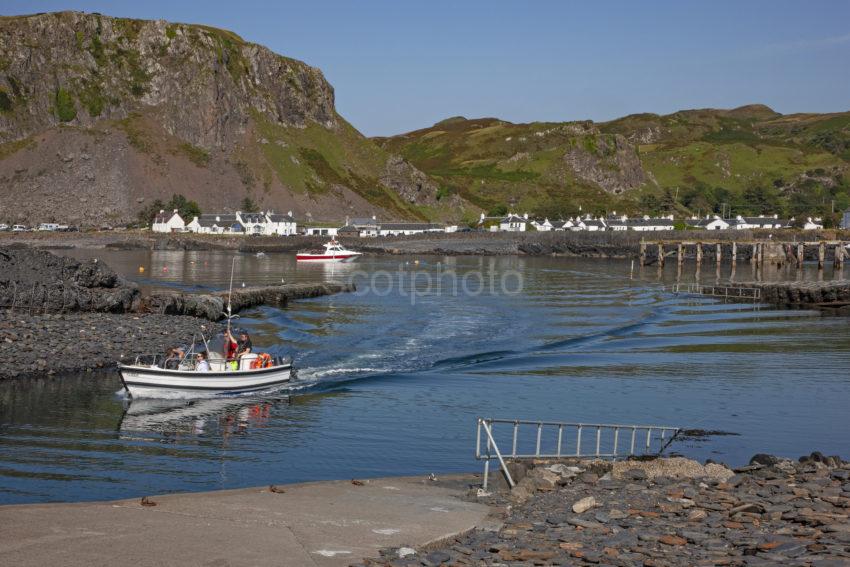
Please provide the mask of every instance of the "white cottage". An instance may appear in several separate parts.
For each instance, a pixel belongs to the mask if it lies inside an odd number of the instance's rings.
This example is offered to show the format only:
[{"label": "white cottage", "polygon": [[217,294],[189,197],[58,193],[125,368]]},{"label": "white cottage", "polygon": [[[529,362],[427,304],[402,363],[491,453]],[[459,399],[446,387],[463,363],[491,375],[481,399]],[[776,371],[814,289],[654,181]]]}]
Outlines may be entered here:
[{"label": "white cottage", "polygon": [[526,231],[528,222],[528,216],[527,212],[523,217],[515,214],[511,213],[499,221],[499,231],[506,232],[522,232]]},{"label": "white cottage", "polygon": [[203,214],[199,217],[195,217],[186,227],[190,231],[203,234],[245,234],[245,229],[237,215],[233,213],[221,213],[219,214]]},{"label": "white cottage", "polygon": [[266,214],[270,232],[268,233],[275,235],[288,236],[297,234],[297,223],[293,216],[292,211],[289,211],[285,214],[277,214],[270,211],[266,213]]},{"label": "white cottage", "polygon": [[803,226],[803,230],[820,230],[824,228],[823,223],[821,218],[814,218],[809,217]]},{"label": "white cottage", "polygon": [[725,230],[730,228],[730,223],[716,215],[712,216],[707,216],[702,219],[690,219],[688,222],[689,226],[697,229],[710,230]]},{"label": "white cottage", "polygon": [[186,223],[178,213],[178,209],[174,209],[172,212],[166,213],[163,209],[158,213],[155,218],[152,225],[152,231],[155,232],[168,233],[182,230],[186,227]]},{"label": "white cottage", "polygon": [[308,236],[326,236],[333,237],[337,236],[340,227],[318,226],[314,227],[308,227],[304,229],[304,234]]},{"label": "white cottage", "polygon": [[553,223],[550,222],[548,218],[545,218],[543,222],[536,220],[532,220],[531,225],[538,231],[545,232],[552,231],[554,227]]}]

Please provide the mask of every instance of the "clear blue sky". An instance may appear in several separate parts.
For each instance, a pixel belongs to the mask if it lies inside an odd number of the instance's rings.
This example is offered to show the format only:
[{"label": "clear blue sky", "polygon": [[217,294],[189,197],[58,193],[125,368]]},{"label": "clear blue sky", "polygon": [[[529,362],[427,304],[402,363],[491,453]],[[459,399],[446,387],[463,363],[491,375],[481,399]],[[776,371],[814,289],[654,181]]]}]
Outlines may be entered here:
[{"label": "clear blue sky", "polygon": [[261,2],[248,0],[42,1],[0,0],[0,12],[5,15],[71,9],[114,15],[206,24],[233,30],[246,39],[321,68],[335,88],[338,111],[366,135],[388,135],[424,127],[449,116],[494,116],[516,122],[586,119],[605,120],[636,112],[666,113],[685,108],[732,107],[760,101],[783,113],[850,111],[850,0],[778,1],[751,0],[582,2],[574,1],[336,1]]}]

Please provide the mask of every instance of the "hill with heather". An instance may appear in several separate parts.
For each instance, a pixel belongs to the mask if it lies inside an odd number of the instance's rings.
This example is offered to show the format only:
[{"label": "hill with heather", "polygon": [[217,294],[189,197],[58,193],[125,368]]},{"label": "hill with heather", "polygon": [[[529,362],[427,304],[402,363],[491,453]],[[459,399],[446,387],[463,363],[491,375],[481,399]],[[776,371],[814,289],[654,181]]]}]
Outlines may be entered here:
[{"label": "hill with heather", "polygon": [[723,211],[742,214],[778,213],[791,215],[824,214],[850,207],[850,113],[782,115],[761,104],[728,110],[709,109],[680,111],[669,115],[639,114],[600,124],[589,121],[516,124],[494,118],[469,119],[462,117],[451,118],[424,129],[375,141],[385,150],[399,154],[440,183],[440,195],[456,194],[484,210],[517,210],[552,216],[574,215],[581,210],[692,214]]},{"label": "hill with heather", "polygon": [[178,193],[198,202],[203,210],[234,210],[247,197],[264,209],[292,210],[301,218],[337,218],[377,214],[387,218],[422,218],[436,203],[437,188],[427,176],[364,137],[335,111],[333,88],[316,68],[248,42],[229,31],[197,25],[107,17],[103,15],[66,12],[0,18],[0,221],[33,222],[56,220],[85,225],[129,223],[152,202]]}]

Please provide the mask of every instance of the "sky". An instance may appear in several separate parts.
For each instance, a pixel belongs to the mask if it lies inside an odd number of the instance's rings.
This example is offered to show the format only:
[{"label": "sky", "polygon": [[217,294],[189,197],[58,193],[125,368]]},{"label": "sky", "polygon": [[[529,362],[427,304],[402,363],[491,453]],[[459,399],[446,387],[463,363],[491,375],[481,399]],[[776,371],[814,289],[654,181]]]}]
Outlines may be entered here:
[{"label": "sky", "polygon": [[755,0],[669,1],[449,1],[359,0],[319,1],[187,0],[103,1],[89,0],[39,1],[0,0],[0,15],[66,10],[97,12],[109,15],[205,24],[232,30],[243,38],[320,68],[334,87],[338,112],[367,136],[392,135],[425,127],[450,116],[482,117],[491,116],[514,122],[592,120],[603,121],[638,112],[668,113],[687,108],[728,108],[760,102],[781,113],[850,111],[850,0],[774,1]]}]

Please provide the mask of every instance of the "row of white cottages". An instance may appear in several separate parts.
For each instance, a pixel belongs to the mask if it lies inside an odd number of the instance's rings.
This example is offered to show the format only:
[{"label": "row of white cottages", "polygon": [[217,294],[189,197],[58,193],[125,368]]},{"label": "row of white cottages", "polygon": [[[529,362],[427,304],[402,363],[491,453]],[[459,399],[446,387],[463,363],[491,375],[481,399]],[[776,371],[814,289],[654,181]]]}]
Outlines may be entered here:
[{"label": "row of white cottages", "polygon": [[[163,210],[156,216],[152,228],[153,232],[191,232],[204,234],[259,235],[276,235],[285,236],[299,234],[296,221],[293,217],[291,211],[284,215],[271,212],[249,213],[238,212],[232,213],[202,214],[186,224],[177,210],[167,213]],[[382,222],[373,217],[369,218],[347,220],[345,226],[316,226],[303,228],[301,233],[310,236],[355,236],[368,237],[409,235],[430,232],[455,232],[457,227],[431,223],[401,222]]]},{"label": "row of white cottages", "polygon": [[[542,221],[534,219],[530,220],[528,214],[521,216],[512,213],[491,224],[490,230],[494,232],[525,232],[530,226],[539,231],[670,231],[675,229],[674,216],[629,218],[625,215],[594,218],[589,215],[563,220],[551,221],[547,218]],[[777,229],[789,228],[794,225],[795,219],[779,219],[778,215],[750,217],[738,216],[734,218],[724,219],[716,215],[703,218],[695,217],[683,220],[686,227],[691,229],[714,230],[732,230]],[[805,230],[816,230],[823,229],[822,219],[809,217],[801,228]],[[481,214],[479,226],[497,219]]]},{"label": "row of white cottages", "polygon": [[[687,219],[688,227],[707,230],[741,230],[764,229],[782,229],[794,227],[795,218],[785,219],[780,219],[778,215],[768,216],[744,217],[739,215],[734,218],[724,219],[719,216],[715,215],[699,219]],[[802,225],[802,230],[818,230],[823,229],[823,219],[809,217]]]},{"label": "row of white cottages", "polygon": [[[541,221],[537,219],[529,220],[528,213],[522,216],[511,213],[505,217],[500,218],[489,227],[491,232],[523,232],[529,230],[529,225],[538,231],[622,231],[626,230],[645,231],[661,231],[674,229],[673,216],[667,217],[651,218],[647,216],[640,218],[630,219],[626,216],[602,218],[594,218],[589,215],[563,220],[551,221],[547,218]],[[487,224],[492,218],[486,216],[482,213],[479,221],[479,225]]]},{"label": "row of white cottages", "polygon": [[295,235],[297,230],[297,224],[290,211],[286,214],[277,214],[272,212],[246,213],[238,211],[234,213],[226,213],[204,214],[195,217],[187,224],[177,211],[167,212],[161,210],[154,220],[151,231],[158,232],[191,232],[204,234],[263,235]]}]

